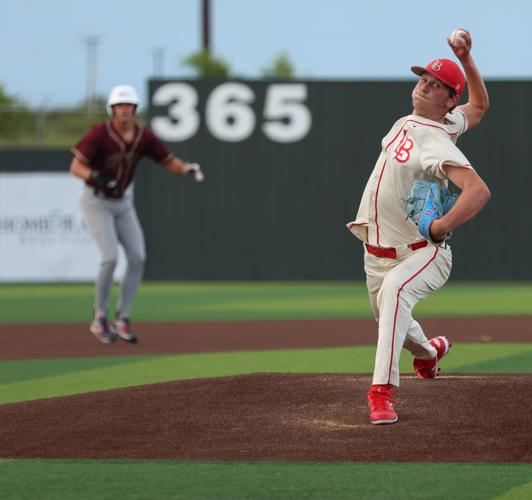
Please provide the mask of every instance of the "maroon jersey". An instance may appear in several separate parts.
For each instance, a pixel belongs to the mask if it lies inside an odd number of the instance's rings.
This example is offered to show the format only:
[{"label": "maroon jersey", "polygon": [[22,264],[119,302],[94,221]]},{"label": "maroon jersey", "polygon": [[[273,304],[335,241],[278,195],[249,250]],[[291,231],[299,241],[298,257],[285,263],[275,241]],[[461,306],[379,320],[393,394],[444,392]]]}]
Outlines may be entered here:
[{"label": "maroon jersey", "polygon": [[135,124],[135,137],[131,143],[126,143],[119,134],[112,126],[111,121],[107,120],[106,122],[95,125],[88,131],[71,151],[80,161],[94,169],[100,171],[117,180],[117,187],[111,190],[105,190],[93,184],[90,180],[85,182],[94,187],[96,191],[102,192],[106,197],[119,198],[123,196],[124,192],[133,179],[138,161],[144,156],[149,156],[158,162],[166,163],[172,160],[173,155],[151,130],[139,124]]}]

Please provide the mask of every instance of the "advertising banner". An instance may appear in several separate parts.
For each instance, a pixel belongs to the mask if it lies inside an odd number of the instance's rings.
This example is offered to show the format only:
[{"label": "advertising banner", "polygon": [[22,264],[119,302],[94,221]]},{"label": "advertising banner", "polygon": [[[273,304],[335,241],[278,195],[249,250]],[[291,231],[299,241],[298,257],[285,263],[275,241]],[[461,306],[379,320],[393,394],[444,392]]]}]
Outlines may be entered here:
[{"label": "advertising banner", "polygon": [[[68,173],[60,172],[35,172],[13,173],[0,172],[0,282],[92,281],[95,279],[99,264],[99,253],[83,222],[79,204],[82,182]],[[118,280],[124,274],[125,260],[121,251],[115,277]]]}]

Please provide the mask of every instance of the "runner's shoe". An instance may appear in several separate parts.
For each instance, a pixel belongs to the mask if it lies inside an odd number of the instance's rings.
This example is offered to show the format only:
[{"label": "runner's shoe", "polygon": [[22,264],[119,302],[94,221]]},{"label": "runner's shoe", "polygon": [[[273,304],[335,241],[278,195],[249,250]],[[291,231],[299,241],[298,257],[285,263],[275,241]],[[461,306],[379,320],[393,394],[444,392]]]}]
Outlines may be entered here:
[{"label": "runner's shoe", "polygon": [[106,317],[102,318],[95,318],[91,323],[89,328],[91,333],[102,343],[107,344],[114,343],[117,339],[117,335],[110,329]]},{"label": "runner's shoe", "polygon": [[131,326],[129,319],[125,318],[118,318],[113,322],[114,329],[119,338],[125,341],[133,344],[138,342],[138,337],[134,335],[132,331]]}]

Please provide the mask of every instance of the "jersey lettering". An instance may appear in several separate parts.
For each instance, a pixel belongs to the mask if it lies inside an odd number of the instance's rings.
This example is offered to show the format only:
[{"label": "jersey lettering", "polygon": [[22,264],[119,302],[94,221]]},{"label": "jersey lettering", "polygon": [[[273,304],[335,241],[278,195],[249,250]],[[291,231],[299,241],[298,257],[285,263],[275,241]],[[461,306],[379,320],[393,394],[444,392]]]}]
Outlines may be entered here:
[{"label": "jersey lettering", "polygon": [[408,137],[405,130],[402,140],[394,151],[395,154],[394,157],[395,160],[401,163],[405,163],[409,160],[411,155],[410,152],[414,146],[413,140]]}]

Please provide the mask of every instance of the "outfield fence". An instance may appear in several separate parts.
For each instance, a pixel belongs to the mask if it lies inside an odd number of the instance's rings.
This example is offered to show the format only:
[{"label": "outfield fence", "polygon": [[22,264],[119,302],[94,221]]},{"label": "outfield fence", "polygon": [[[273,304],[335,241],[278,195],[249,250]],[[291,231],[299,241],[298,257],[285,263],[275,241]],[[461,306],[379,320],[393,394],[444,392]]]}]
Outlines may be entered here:
[{"label": "outfield fence", "polygon": [[68,147],[77,142],[90,126],[107,118],[107,114],[104,109],[97,112],[90,112],[83,110],[41,107],[37,108],[15,107],[0,106],[0,148],[27,147]]},{"label": "outfield fence", "polygon": [[[380,141],[397,118],[409,113],[413,81],[338,81],[179,81],[170,79],[149,81],[149,103],[146,122],[180,158],[201,163],[206,175],[205,183],[194,183],[191,178],[176,178],[149,160],[140,162],[135,184],[135,201],[145,233],[148,252],[146,279],[168,280],[364,280],[361,243],[348,232],[344,224],[354,219],[362,191],[380,150]],[[493,195],[488,205],[473,221],[455,231],[451,241],[454,257],[452,280],[532,280],[529,249],[532,245],[532,231],[527,217],[532,211],[532,201],[528,192],[532,182],[532,170],[528,164],[529,119],[532,114],[532,81],[487,81],[492,107],[481,124],[458,140],[460,148],[487,183]],[[34,149],[14,147],[0,149],[0,172],[67,171],[71,160],[69,149],[86,129],[81,126],[73,132],[68,146]]]}]

